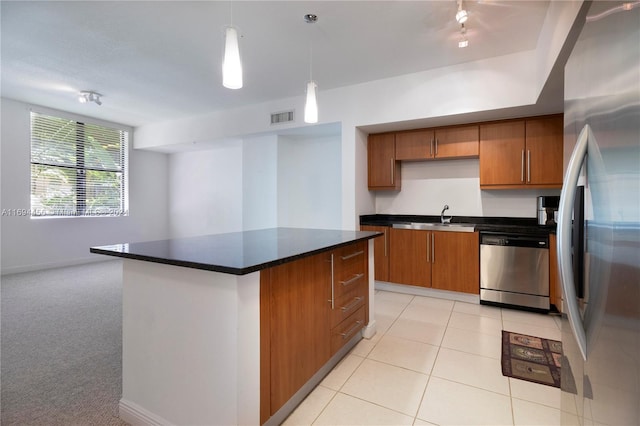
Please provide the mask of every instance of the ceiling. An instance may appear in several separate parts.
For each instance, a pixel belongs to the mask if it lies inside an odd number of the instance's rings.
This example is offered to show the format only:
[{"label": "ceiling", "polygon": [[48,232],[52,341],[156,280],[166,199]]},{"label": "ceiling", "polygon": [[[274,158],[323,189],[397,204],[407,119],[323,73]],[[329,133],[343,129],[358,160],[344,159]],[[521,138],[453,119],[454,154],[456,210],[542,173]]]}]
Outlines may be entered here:
[{"label": "ceiling", "polygon": [[[469,48],[458,49],[459,26],[455,21],[456,1],[193,1],[3,1],[1,7],[1,92],[4,97],[135,126],[284,98],[303,95],[310,71],[311,57],[313,78],[318,84],[320,102],[323,90],[497,56],[534,49],[549,5],[549,1],[512,1],[480,0],[463,2],[469,13],[468,27]],[[241,34],[241,53],[244,70],[244,88],[237,90],[226,89],[220,84],[224,27],[232,22]],[[92,90],[103,94],[103,105],[77,103],[77,93],[82,90]],[[308,12],[319,16],[317,24],[306,24],[302,18]]]}]

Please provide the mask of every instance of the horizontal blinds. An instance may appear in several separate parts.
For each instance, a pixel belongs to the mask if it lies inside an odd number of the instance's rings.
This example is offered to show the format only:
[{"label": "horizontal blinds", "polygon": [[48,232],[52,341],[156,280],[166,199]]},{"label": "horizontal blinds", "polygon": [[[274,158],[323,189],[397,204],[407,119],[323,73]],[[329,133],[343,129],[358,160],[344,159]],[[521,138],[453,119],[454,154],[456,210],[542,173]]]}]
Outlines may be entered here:
[{"label": "horizontal blinds", "polygon": [[126,165],[126,152],[128,144],[128,131],[35,113],[31,113],[31,215],[47,216],[125,215],[126,195],[125,179]]}]

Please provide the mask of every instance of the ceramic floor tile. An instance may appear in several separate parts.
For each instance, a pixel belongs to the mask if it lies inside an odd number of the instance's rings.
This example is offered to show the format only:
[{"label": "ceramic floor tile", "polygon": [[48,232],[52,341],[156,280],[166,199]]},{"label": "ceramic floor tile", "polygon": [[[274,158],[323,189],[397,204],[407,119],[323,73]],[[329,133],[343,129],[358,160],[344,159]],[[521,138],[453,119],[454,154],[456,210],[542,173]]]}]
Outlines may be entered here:
[{"label": "ceramic floor tile", "polygon": [[451,300],[442,299],[429,297],[419,296],[415,296],[413,300],[411,301],[411,305],[416,305],[432,307],[432,308],[451,311],[453,307],[455,302]]},{"label": "ceramic floor tile", "polygon": [[404,319],[397,319],[386,333],[388,334],[397,337],[438,346],[440,345],[446,328],[445,326],[425,322],[416,320]]},{"label": "ceramic floor tile", "polygon": [[320,384],[323,386],[333,390],[339,390],[353,373],[359,365],[363,362],[364,358],[351,354],[349,354],[343,358],[322,381]]},{"label": "ceramic floor tile", "polygon": [[397,319],[397,316],[391,316],[377,313],[375,314],[376,328],[376,334],[383,334],[387,332]]},{"label": "ceramic floor tile", "polygon": [[512,397],[548,406],[552,408],[560,409],[561,395],[561,390],[558,388],[513,378],[509,378],[511,393]]},{"label": "ceramic floor tile", "polygon": [[314,425],[389,425],[411,425],[414,417],[405,415],[369,402],[344,394],[338,393],[319,416]]},{"label": "ceramic floor tile", "polygon": [[503,309],[502,313],[502,317],[504,321],[519,322],[540,327],[559,328],[553,316],[546,314],[535,313],[511,309]]},{"label": "ceramic floor tile", "polygon": [[285,426],[302,425],[311,425],[330,401],[336,394],[336,391],[327,388],[322,386],[317,386],[289,416],[282,424]]},{"label": "ceramic floor tile", "polygon": [[457,301],[454,306],[453,309],[454,312],[458,312],[475,315],[488,317],[492,318],[501,319],[502,317],[501,308],[491,306],[469,303],[461,302]]},{"label": "ceramic floor tile", "polygon": [[501,336],[502,326],[503,328],[502,322],[500,319],[468,314],[454,311],[451,316],[448,326],[467,330],[485,334],[489,334],[497,336]]},{"label": "ceramic floor tile", "polygon": [[427,375],[368,359],[365,359],[342,387],[341,392],[411,416],[415,415],[428,380]]},{"label": "ceramic floor tile", "polygon": [[429,381],[424,397],[419,409],[417,418],[440,425],[512,425],[511,400],[507,396],[438,378],[433,376]]},{"label": "ceramic floor tile", "polygon": [[512,401],[514,420],[514,425],[539,425],[552,426],[561,424],[561,414],[560,410],[546,406],[514,398]]},{"label": "ceramic floor tile", "polygon": [[503,330],[527,335],[561,341],[561,331],[556,328],[542,327],[534,325],[527,324],[522,322],[515,322],[511,321],[503,320]]},{"label": "ceramic floor tile", "polygon": [[389,335],[384,335],[367,358],[393,365],[426,374],[430,374],[432,368],[438,351],[438,347],[423,343],[399,338]]},{"label": "ceramic floor tile", "polygon": [[419,321],[446,326],[451,315],[451,310],[443,310],[428,306],[411,304],[400,314],[399,318]]},{"label": "ceramic floor tile", "polygon": [[407,294],[393,292],[383,291],[377,291],[374,296],[376,301],[379,300],[383,300],[387,301],[398,302],[407,304],[413,300],[414,296]]},{"label": "ceramic floor tile", "polygon": [[362,357],[367,357],[367,356],[379,341],[382,335],[382,334],[378,329],[376,333],[371,339],[364,338],[350,351],[350,355],[351,354]]},{"label": "ceramic floor tile", "polygon": [[401,302],[389,300],[374,300],[374,312],[376,315],[380,314],[385,315],[391,317],[396,317],[410,304],[407,302]]},{"label": "ceramic floor tile", "polygon": [[464,384],[477,387],[494,392],[509,395],[509,385],[508,378],[502,375],[500,360],[462,352],[445,348],[441,348],[439,352],[431,375]]},{"label": "ceramic floor tile", "polygon": [[413,425],[416,426],[437,426],[436,424],[429,422],[416,418],[414,421]]},{"label": "ceramic floor tile", "polygon": [[501,336],[485,334],[467,330],[448,327],[442,342],[442,347],[484,356],[497,359],[501,359],[501,351],[502,341]]}]

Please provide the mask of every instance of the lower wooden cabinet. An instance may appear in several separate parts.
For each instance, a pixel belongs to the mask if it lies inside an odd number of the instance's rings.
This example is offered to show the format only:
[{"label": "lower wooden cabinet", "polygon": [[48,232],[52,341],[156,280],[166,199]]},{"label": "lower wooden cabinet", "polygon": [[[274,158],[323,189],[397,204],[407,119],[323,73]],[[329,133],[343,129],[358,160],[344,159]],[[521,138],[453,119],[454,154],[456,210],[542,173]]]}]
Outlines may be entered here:
[{"label": "lower wooden cabinet", "polygon": [[452,291],[479,294],[479,233],[431,231],[391,228],[390,236],[389,281],[393,283],[412,285]]},{"label": "lower wooden cabinet", "polygon": [[431,254],[429,250],[432,232],[428,231],[391,228],[390,233],[389,281],[393,283],[405,284],[424,287],[431,287]]},{"label": "lower wooden cabinet", "polygon": [[363,241],[280,265],[261,271],[260,282],[260,326],[261,392],[260,415],[262,424],[279,410],[335,353],[366,325],[368,318],[368,241]]},{"label": "lower wooden cabinet", "polygon": [[375,226],[363,225],[359,227],[363,231],[369,231],[380,232],[384,234],[382,237],[378,237],[374,239],[374,279],[380,281],[389,281],[389,232],[391,228],[387,226]]},{"label": "lower wooden cabinet", "polygon": [[559,312],[562,312],[562,291],[557,262],[557,239],[555,234],[549,234],[549,285],[550,303],[556,306]]}]

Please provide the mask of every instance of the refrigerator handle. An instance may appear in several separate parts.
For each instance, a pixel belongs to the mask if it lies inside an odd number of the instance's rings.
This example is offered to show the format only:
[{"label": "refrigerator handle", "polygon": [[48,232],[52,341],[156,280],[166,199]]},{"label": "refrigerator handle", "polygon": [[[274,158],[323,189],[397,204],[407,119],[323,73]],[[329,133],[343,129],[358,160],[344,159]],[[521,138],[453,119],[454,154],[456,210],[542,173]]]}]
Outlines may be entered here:
[{"label": "refrigerator handle", "polygon": [[569,321],[582,356],[586,362],[587,356],[587,346],[586,335],[579,309],[574,284],[574,279],[571,261],[571,232],[572,206],[582,165],[587,153],[588,139],[593,137],[590,127],[587,123],[581,131],[569,161],[560,198],[558,215],[557,236],[557,258],[560,275],[560,280],[564,295]]}]

